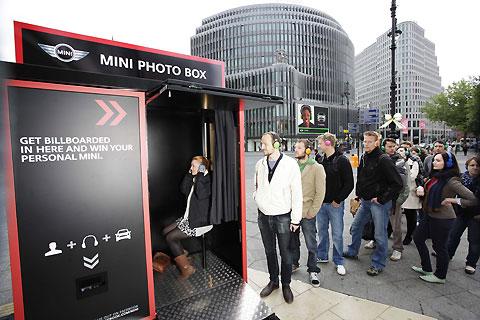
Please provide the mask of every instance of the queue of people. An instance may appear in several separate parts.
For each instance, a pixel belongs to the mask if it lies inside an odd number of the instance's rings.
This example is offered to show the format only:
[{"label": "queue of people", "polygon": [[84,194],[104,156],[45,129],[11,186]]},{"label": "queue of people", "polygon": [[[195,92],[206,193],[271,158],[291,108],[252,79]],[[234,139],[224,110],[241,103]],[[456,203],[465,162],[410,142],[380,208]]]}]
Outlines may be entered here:
[{"label": "queue of people", "polygon": [[[354,188],[353,171],[350,162],[336,147],[336,136],[328,132],[316,138],[323,157],[307,139],[299,139],[295,145],[295,160],[280,152],[281,138],[274,132],[266,132],[261,139],[264,156],[256,164],[254,198],[258,208],[258,223],[265,251],[270,281],[260,294],[264,298],[278,288],[281,281],[284,299],[288,303],[293,303],[293,295],[290,288],[291,274],[299,269],[300,247],[299,230],[303,232],[308,253],[307,268],[310,283],[315,287],[321,286],[318,275],[322,263],[329,263],[330,238],[329,228],[332,236],[332,260],[339,275],[347,275],[344,259],[357,259],[366,223],[373,223],[373,250],[370,267],[366,271],[369,276],[377,276],[386,268],[388,255],[388,225],[392,224],[393,242],[391,261],[401,261],[404,245],[409,245],[413,239],[418,251],[420,264],[410,268],[419,273],[422,280],[433,283],[445,283],[449,261],[455,254],[463,232],[468,228],[469,251],[465,269],[466,273],[473,274],[480,255],[480,159],[474,156],[466,162],[466,171],[461,177],[456,157],[450,152],[446,152],[443,142],[436,140],[432,154],[421,160],[421,150],[407,141],[399,145],[393,138],[382,141],[379,133],[367,130],[364,134],[364,153],[360,160],[351,211],[358,206],[350,229],[351,243],[344,249],[343,241],[345,204]],[[434,253],[437,257],[435,271],[431,263],[429,250],[425,242],[428,238],[432,239]],[[407,233],[402,237],[401,221],[403,213],[407,218]],[[279,268],[276,247],[278,241],[281,263]]]}]

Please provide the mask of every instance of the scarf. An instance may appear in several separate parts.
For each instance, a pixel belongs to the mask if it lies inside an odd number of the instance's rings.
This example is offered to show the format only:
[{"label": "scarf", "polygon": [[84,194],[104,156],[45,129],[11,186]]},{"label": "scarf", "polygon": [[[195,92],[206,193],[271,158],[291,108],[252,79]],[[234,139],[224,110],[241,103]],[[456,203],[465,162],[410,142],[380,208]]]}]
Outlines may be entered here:
[{"label": "scarf", "polygon": [[309,158],[308,160],[303,163],[302,164],[299,160],[298,162],[299,168],[300,166],[300,171],[303,172],[303,171],[306,166],[306,165],[310,165],[315,163],[316,161],[313,159]]},{"label": "scarf", "polygon": [[470,190],[470,191],[475,192],[476,186],[476,178],[472,177],[467,171],[463,173],[461,177],[462,181],[462,184]]},{"label": "scarf", "polygon": [[433,178],[436,178],[437,181],[429,188],[428,193],[428,200],[427,204],[429,208],[434,209],[432,210],[439,209],[442,205],[441,206],[442,199],[442,193],[443,189],[447,183],[454,175],[452,172],[442,170],[434,173],[432,175]]}]

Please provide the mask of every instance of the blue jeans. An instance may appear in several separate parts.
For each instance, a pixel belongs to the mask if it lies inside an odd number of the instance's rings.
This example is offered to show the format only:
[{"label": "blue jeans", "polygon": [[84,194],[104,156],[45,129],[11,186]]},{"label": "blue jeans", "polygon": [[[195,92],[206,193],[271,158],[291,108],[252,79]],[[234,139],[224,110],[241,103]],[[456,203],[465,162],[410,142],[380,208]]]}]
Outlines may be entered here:
[{"label": "blue jeans", "polygon": [[263,214],[262,212],[258,211],[258,224],[260,231],[262,240],[264,247],[267,260],[267,264],[271,282],[278,284],[279,268],[276,247],[276,239],[278,239],[278,245],[280,250],[281,262],[281,281],[282,285],[287,285],[291,283],[292,263],[292,256],[289,247],[291,234],[290,229],[291,218],[290,213],[272,216]]},{"label": "blue jeans", "polygon": [[468,228],[468,233],[467,237],[468,243],[468,254],[466,258],[466,265],[470,266],[475,268],[480,256],[480,221],[476,220],[472,217],[464,214],[459,214],[455,220],[453,227],[450,233],[449,238],[447,245],[450,258],[453,258],[460,242],[461,237],[463,234],[466,228]]},{"label": "blue jeans", "polygon": [[[306,246],[308,250],[307,268],[307,272],[314,272],[319,273],[320,269],[316,263],[316,222],[315,218],[310,219],[302,218],[300,224],[302,231],[304,235]],[[294,265],[299,265],[300,253],[300,243],[299,234],[300,228],[295,232],[291,234],[291,242],[290,248],[292,255],[292,260]]]},{"label": "blue jeans", "polygon": [[361,205],[357,213],[351,226],[352,242],[348,247],[347,254],[353,256],[358,254],[361,243],[361,238],[364,226],[371,219],[373,220],[375,231],[374,236],[376,243],[376,248],[373,253],[372,256],[371,266],[380,270],[385,268],[388,248],[388,243],[387,228],[389,220],[389,216],[392,205],[391,201],[384,204],[379,204],[373,203],[369,200],[361,199]]},{"label": "blue jeans", "polygon": [[343,241],[344,219],[344,202],[342,201],[337,209],[330,204],[332,203],[323,203],[316,217],[317,223],[319,243],[317,249],[317,254],[320,260],[328,260],[328,253],[330,244],[329,241],[329,223],[332,229],[333,253],[333,262],[337,265],[344,265],[343,250]]}]

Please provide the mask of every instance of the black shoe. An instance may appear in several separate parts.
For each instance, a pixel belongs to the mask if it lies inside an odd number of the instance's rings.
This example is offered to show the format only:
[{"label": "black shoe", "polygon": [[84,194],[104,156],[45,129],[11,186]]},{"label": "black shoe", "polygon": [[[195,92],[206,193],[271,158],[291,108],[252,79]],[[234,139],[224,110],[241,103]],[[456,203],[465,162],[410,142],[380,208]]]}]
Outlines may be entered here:
[{"label": "black shoe", "polygon": [[432,251],[431,254],[431,256],[437,257],[437,255],[435,251]]},{"label": "black shoe", "polygon": [[383,270],[382,269],[378,269],[372,266],[367,270],[367,274],[370,276],[376,276],[380,274]]},{"label": "black shoe", "polygon": [[260,293],[260,296],[263,298],[269,296],[274,290],[279,288],[279,284],[271,281],[266,285],[268,286],[264,287]]},{"label": "black shoe", "polygon": [[403,241],[403,245],[409,245],[412,241],[412,237],[408,236],[407,238],[407,235]]},{"label": "black shoe", "polygon": [[297,264],[292,264],[292,273],[293,273],[299,270],[299,265]]},{"label": "black shoe", "polygon": [[358,255],[350,255],[346,250],[343,254],[343,258],[344,257],[348,259],[351,259],[358,260]]},{"label": "black shoe", "polygon": [[288,304],[292,303],[294,299],[293,294],[291,290],[289,285],[282,285],[282,290],[284,298],[284,299]]}]

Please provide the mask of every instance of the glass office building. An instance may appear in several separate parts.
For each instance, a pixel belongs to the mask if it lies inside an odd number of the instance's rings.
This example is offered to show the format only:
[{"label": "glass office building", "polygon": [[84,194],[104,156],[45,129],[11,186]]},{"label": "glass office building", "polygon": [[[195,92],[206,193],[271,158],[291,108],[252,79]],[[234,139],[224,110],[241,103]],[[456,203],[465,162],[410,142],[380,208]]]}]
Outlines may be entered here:
[{"label": "glass office building", "polygon": [[[429,121],[421,109],[429,99],[443,90],[435,50],[435,44],[426,38],[424,29],[414,22],[407,21],[398,24],[397,28],[403,32],[397,37],[396,62],[396,81],[397,85],[396,106],[396,112],[401,113],[408,128],[403,134],[403,139],[408,139],[415,143],[424,142],[431,142],[437,138],[448,137],[453,134],[450,128],[446,127],[442,124]],[[385,121],[383,115],[390,114],[391,51],[391,39],[388,35],[388,29],[373,43],[355,57],[356,104],[362,108],[379,108],[381,121]]]},{"label": "glass office building", "polygon": [[[265,4],[240,7],[222,12],[204,19],[191,40],[191,51],[193,55],[224,61],[226,65],[226,87],[280,96],[284,97],[284,104],[275,106],[248,110],[246,114],[246,136],[249,150],[258,149],[262,132],[273,130],[277,132],[285,139],[285,147],[290,150],[297,137],[314,138],[318,133],[299,133],[300,111],[301,105],[328,108],[328,130],[342,136],[347,123],[346,92],[347,87],[353,104],[354,91],[353,84],[354,48],[348,36],[337,21],[330,16],[318,10],[298,5],[284,4]],[[350,108],[349,116],[350,122],[356,122],[356,108]]]}]

